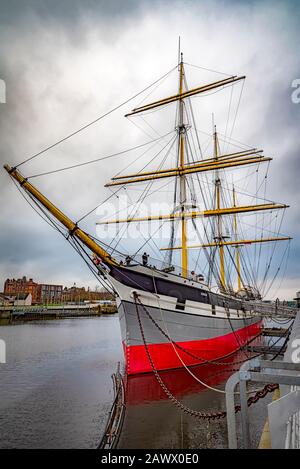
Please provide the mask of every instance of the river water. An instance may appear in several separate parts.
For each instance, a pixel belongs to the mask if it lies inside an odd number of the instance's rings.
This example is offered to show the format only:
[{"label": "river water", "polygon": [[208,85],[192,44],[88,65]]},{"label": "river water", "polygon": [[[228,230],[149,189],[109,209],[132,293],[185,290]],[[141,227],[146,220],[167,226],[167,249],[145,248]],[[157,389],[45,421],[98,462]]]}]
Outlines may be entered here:
[{"label": "river water", "polygon": [[101,438],[113,397],[111,374],[116,371],[118,361],[123,359],[118,318],[114,316],[34,322],[0,327],[0,338],[6,340],[6,364],[0,364],[0,448],[95,448]]},{"label": "river water", "polygon": [[[0,339],[6,340],[7,352],[7,363],[0,366],[0,448],[96,448],[102,436],[113,398],[112,374],[123,359],[119,323],[117,315],[107,317],[74,319],[34,322],[0,327]],[[126,381],[127,397],[124,425],[118,444],[118,448],[221,448],[227,446],[226,419],[211,421],[196,419],[179,409],[169,400],[153,375],[148,374],[132,377]],[[222,390],[230,374],[239,367],[235,362],[246,357],[241,353],[233,358],[226,368],[214,365],[192,368],[196,379],[183,370],[160,373],[163,381],[177,399],[191,409],[208,411],[225,410],[224,394],[207,389],[200,381]],[[266,414],[265,406],[271,395],[254,405],[250,413],[252,424],[251,431],[253,445],[257,445]]]}]

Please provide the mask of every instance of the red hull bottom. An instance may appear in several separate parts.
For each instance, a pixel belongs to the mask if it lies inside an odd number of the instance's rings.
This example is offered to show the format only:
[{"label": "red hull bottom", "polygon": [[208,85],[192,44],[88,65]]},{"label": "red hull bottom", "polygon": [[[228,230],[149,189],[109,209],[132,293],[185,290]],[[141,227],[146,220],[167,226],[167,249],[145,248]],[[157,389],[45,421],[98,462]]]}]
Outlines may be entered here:
[{"label": "red hull bottom", "polygon": [[[174,350],[174,346],[170,343],[149,344],[148,349],[155,366],[156,370],[165,370],[181,368],[184,366],[178,357],[178,354],[185,365],[191,366],[201,364],[201,360],[219,360],[239,350],[241,346],[247,344],[261,333],[262,325],[262,320],[256,323],[234,332],[221,336],[209,339],[204,339],[196,341],[177,342],[185,351],[178,349]],[[152,370],[144,345],[127,346],[123,343],[127,369],[127,374],[132,375],[151,372]],[[199,360],[191,357],[186,351],[197,356]]]}]

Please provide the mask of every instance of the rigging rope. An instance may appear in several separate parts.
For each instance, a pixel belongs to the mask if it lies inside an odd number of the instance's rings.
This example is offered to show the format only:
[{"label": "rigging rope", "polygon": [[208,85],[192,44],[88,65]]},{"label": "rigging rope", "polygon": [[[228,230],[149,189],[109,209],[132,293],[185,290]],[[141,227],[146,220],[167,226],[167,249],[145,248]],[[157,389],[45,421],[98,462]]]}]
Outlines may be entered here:
[{"label": "rigging rope", "polygon": [[146,87],[141,91],[140,91],[120,104],[116,106],[102,115],[73,132],[61,139],[45,148],[37,153],[26,159],[14,167],[17,168],[26,163],[34,159],[63,142],[69,139],[79,133],[98,122],[115,111],[119,109],[149,89],[176,69],[177,65],[162,76]]},{"label": "rigging rope", "polygon": [[[243,92],[245,83],[245,80],[242,80],[242,84],[239,98],[238,102],[234,119],[231,130],[229,138],[229,142],[231,140],[235,125],[240,105]],[[229,145],[228,143],[227,148],[228,150]]]},{"label": "rigging rope", "polygon": [[[178,400],[167,387],[157,370],[152,359],[145,337],[144,332],[136,299],[138,297],[135,297],[135,302],[138,321],[142,338],[148,359],[150,363],[153,372],[159,384],[165,393],[172,402],[184,412],[197,418],[208,419],[218,419],[226,417],[226,411],[210,412],[196,411],[188,407]],[[278,388],[278,384],[267,384],[265,387],[255,392],[255,395],[249,397],[247,402],[248,406],[249,406],[257,402],[261,398],[265,397],[268,392],[271,392]],[[217,388],[213,388],[208,385],[200,380],[195,376],[198,382],[208,388],[219,392],[223,392]],[[236,404],[235,408],[235,412],[241,411],[241,406]],[[253,390],[248,393],[254,392]]]},{"label": "rigging rope", "polygon": [[[134,217],[139,209],[141,204],[149,194],[149,192],[153,184],[154,180],[150,180],[147,184],[144,190],[138,199],[135,209],[136,210],[132,210],[130,216],[128,217],[129,219]],[[163,159],[158,168],[158,171],[162,167],[168,155],[172,148],[174,141],[175,143],[176,136],[175,136],[172,143],[172,139],[165,145],[153,159],[155,159],[171,142],[171,146],[166,153],[166,154]],[[118,241],[117,239],[113,250],[113,252],[120,242],[121,238],[121,236],[120,236]],[[125,223],[123,230],[123,234],[124,233],[127,227]]]},{"label": "rigging rope", "polygon": [[231,77],[234,75],[226,73],[218,71],[213,69],[207,68],[197,65],[192,64],[185,62],[184,61],[184,65],[186,65],[203,70],[211,72],[220,74],[226,76]]},{"label": "rigging rope", "polygon": [[130,152],[151,144],[173,133],[173,130],[162,136],[160,137],[136,146],[106,156],[97,158],[86,162],[76,164],[42,173],[32,175],[27,178],[28,179],[56,173],[79,167],[80,167],[91,164],[101,161]]},{"label": "rigging rope", "polygon": [[[77,222],[78,223],[84,219],[113,197],[115,194],[118,198],[117,193],[125,189],[126,191],[126,189],[125,185],[121,186],[107,198],[103,201],[95,206],[95,207],[91,209],[80,218]],[[162,150],[156,154],[140,171],[144,169],[160,154]],[[140,155],[139,156],[135,161],[142,156],[148,151],[148,149]],[[172,132],[171,132],[160,138],[163,138],[172,133],[174,132],[172,130]],[[126,169],[133,163],[131,163],[124,169]],[[120,172],[115,175],[115,177],[121,173],[122,172]],[[118,214],[121,210],[115,213]],[[134,204],[133,202],[129,207]],[[170,143],[172,139],[171,140],[167,143]],[[163,149],[165,148],[164,146]]]}]

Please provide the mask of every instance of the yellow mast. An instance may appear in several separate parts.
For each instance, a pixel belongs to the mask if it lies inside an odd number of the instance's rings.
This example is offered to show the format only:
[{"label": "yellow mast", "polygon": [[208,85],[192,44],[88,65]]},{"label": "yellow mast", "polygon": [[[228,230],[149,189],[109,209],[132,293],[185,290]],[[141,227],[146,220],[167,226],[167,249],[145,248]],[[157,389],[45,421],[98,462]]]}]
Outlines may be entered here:
[{"label": "yellow mast", "polygon": [[[231,215],[235,213],[247,213],[267,210],[284,209],[290,206],[283,204],[270,203],[268,204],[263,204],[246,206],[228,207],[224,207],[219,210],[208,210],[200,211],[194,210],[185,212],[185,218],[190,218],[209,217],[223,215]],[[155,216],[137,217],[133,217],[122,219],[108,220],[95,223],[98,225],[107,225],[112,224],[138,222],[160,220],[170,220],[179,219],[182,217],[181,213],[172,213],[170,214],[164,214]]]},{"label": "yellow mast", "polygon": [[[144,112],[178,101],[179,105],[178,131],[178,166],[174,168],[164,169],[157,171],[151,171],[112,178],[113,182],[105,186],[123,185],[170,177],[179,177],[180,189],[180,209],[175,213],[150,217],[143,217],[104,221],[96,224],[125,223],[155,220],[180,220],[182,240],[181,246],[162,248],[161,251],[181,249],[182,265],[182,275],[187,277],[188,269],[188,249],[203,247],[217,247],[219,251],[220,273],[220,283],[221,291],[226,291],[224,245],[232,245],[236,247],[236,257],[238,290],[241,290],[241,277],[239,245],[268,242],[293,239],[288,237],[237,240],[237,214],[251,212],[287,208],[287,205],[273,203],[247,206],[237,206],[235,190],[233,186],[233,207],[221,207],[221,182],[219,176],[219,170],[228,168],[270,161],[272,158],[261,156],[262,150],[251,149],[224,155],[220,154],[216,125],[214,129],[214,154],[209,158],[191,163],[185,162],[185,139],[187,127],[184,122],[184,99],[210,90],[227,86],[245,78],[233,76],[216,82],[189,90],[183,91],[185,70],[182,53],[179,65],[179,90],[178,94],[134,109],[128,116]],[[16,168],[12,168],[8,165],[3,165],[6,170],[19,184],[25,190],[44,207],[63,225],[68,229],[70,235],[77,238],[95,254],[101,258],[107,265],[116,266],[122,266],[117,261],[76,224],[70,219],[53,204],[19,172]],[[215,171],[215,206],[213,210],[195,211],[187,211],[186,188],[186,175],[207,171]],[[210,217],[216,215],[216,236],[214,242],[206,244],[187,246],[187,220],[202,217]],[[225,241],[222,231],[222,216],[231,214],[234,216],[234,230],[235,234],[234,241]]]},{"label": "yellow mast", "polygon": [[[181,220],[181,230],[182,244],[181,248],[182,266],[182,275],[187,277],[188,267],[188,257],[187,244],[186,227],[185,209],[186,199],[186,182],[185,175],[181,173],[180,178],[180,192]],[[185,133],[186,129],[184,123],[184,103],[182,97],[179,101],[179,124],[178,128],[179,142],[179,153],[180,157],[179,166],[181,170],[184,170],[185,162],[185,156],[184,152],[185,146]],[[184,69],[183,60],[183,56],[181,53],[181,59],[179,71],[180,72],[179,85],[179,95],[182,95],[183,91]]]},{"label": "yellow mast", "polygon": [[[235,247],[236,249],[236,261],[237,273],[237,277],[238,291],[242,290],[241,289],[241,278],[240,259],[239,244],[237,243]],[[236,243],[238,241],[237,230],[237,217],[235,212],[234,214],[234,227],[235,239]],[[236,195],[234,185],[233,188],[233,207],[236,207]]]},{"label": "yellow mast", "polygon": [[219,87],[223,87],[232,83],[234,83],[240,80],[243,80],[247,77],[243,76],[238,77],[233,75],[232,77],[226,78],[213,83],[195,88],[191,90],[187,90],[183,93],[180,93],[176,95],[165,98],[150,104],[144,105],[138,108],[133,109],[130,113],[126,114],[125,117],[128,117],[132,115],[154,109],[155,108],[161,106],[180,100],[184,98],[190,97],[200,93],[204,93],[211,90]]},{"label": "yellow mast", "polygon": [[[245,239],[234,241],[227,241],[223,242],[223,246],[250,245],[257,243],[267,243],[272,242],[283,241],[292,240],[292,238],[290,237],[271,237],[269,238],[249,239]],[[193,249],[201,247],[204,248],[213,247],[217,247],[218,243],[216,242],[212,242],[214,243],[208,243],[191,245],[187,246],[187,249]],[[161,251],[173,250],[177,250],[181,249],[181,246],[176,246],[171,248],[169,247],[164,248],[160,248]]]},{"label": "yellow mast", "polygon": [[[222,290],[224,291],[226,290],[225,275],[225,266],[224,251],[222,231],[222,219],[220,213],[217,217],[217,238],[219,250],[220,268],[220,284]],[[216,169],[215,190],[215,205],[218,212],[221,210],[221,182],[219,176],[219,171],[220,170]],[[214,128],[214,156],[217,163],[218,160],[218,139],[217,135],[216,126]]]},{"label": "yellow mast", "polygon": [[105,187],[124,185],[142,182],[188,174],[211,171],[217,169],[224,169],[252,164],[255,164],[269,161],[273,158],[260,156],[239,156],[230,158],[219,156],[217,162],[216,160],[212,161],[204,160],[200,162],[192,164],[185,164],[184,169],[181,169],[180,166],[173,168],[160,170],[153,172],[148,172],[136,174],[130,176],[124,176],[116,178],[113,182],[105,184]]},{"label": "yellow mast", "polygon": [[[250,151],[237,152],[229,154],[223,155],[218,155],[218,163],[216,163],[215,158],[208,158],[197,161],[190,163],[187,162],[185,166],[186,170],[180,172],[185,174],[187,169],[204,168],[204,167],[213,165],[219,167],[224,161],[227,165],[228,162],[232,163],[249,160],[249,164],[254,158],[255,162],[258,158],[260,163],[262,158],[264,162],[272,160],[272,158],[267,158],[259,154],[263,152],[263,150],[258,150],[254,149]],[[174,168],[163,169],[152,171],[142,172],[125,175],[119,175],[111,178],[112,181],[118,180],[122,180],[132,178],[140,178],[141,176],[145,176],[161,174],[166,173],[175,173],[176,176],[180,170],[179,166]],[[127,182],[125,180],[125,185]]]},{"label": "yellow mast", "polygon": [[119,265],[117,261],[114,259],[102,248],[86,233],[51,202],[35,187],[27,181],[17,169],[13,168],[6,164],[3,166],[7,172],[17,181],[24,190],[28,192],[59,221],[63,225],[69,230],[70,235],[77,238],[95,254],[101,258],[107,265]]}]

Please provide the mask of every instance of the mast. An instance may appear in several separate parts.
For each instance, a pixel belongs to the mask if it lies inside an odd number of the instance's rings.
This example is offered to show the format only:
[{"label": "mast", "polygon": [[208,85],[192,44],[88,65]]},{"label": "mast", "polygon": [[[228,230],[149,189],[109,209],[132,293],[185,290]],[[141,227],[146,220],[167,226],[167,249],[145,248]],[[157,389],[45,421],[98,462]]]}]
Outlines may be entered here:
[{"label": "mast", "polygon": [[[181,221],[181,234],[182,242],[181,246],[182,274],[183,276],[187,276],[188,268],[188,258],[186,228],[185,208],[186,200],[186,179],[185,174],[180,174],[180,197]],[[184,102],[182,97],[179,101],[179,123],[178,127],[179,149],[179,168],[184,171],[185,161],[185,133],[186,129],[184,123]],[[179,79],[179,95],[182,95],[183,91],[184,70],[183,59],[183,55],[181,52],[181,59],[179,69],[180,76]]]},{"label": "mast", "polygon": [[101,258],[106,265],[119,265],[118,262],[86,233],[75,223],[69,218],[51,202],[34,186],[25,178],[22,175],[16,168],[12,168],[6,163],[4,167],[8,174],[18,182],[22,188],[26,191],[59,221],[63,226],[69,230],[69,235],[77,238],[95,254]]},{"label": "mast", "polygon": [[[213,134],[214,150],[212,155],[192,162],[186,161],[185,153],[186,149],[186,133],[189,127],[184,121],[184,100],[193,96],[204,94],[215,89],[227,87],[245,79],[245,76],[232,76],[215,82],[189,89],[185,85],[185,72],[182,52],[178,60],[179,82],[179,88],[177,94],[137,107],[125,115],[127,117],[149,112],[178,101],[178,111],[177,128],[178,146],[177,165],[167,168],[163,168],[122,175],[116,175],[104,187],[112,187],[146,183],[174,177],[179,184],[179,192],[178,205],[172,213],[159,214],[150,216],[131,216],[124,218],[106,220],[97,222],[98,225],[160,221],[180,222],[181,230],[181,245],[174,246],[173,241],[169,247],[159,249],[163,251],[181,250],[181,261],[182,275],[186,277],[188,270],[188,250],[192,248],[207,248],[214,247],[218,250],[220,271],[217,279],[221,291],[225,292],[227,288],[225,262],[225,246],[236,246],[236,259],[238,274],[238,289],[241,285],[240,252],[237,246],[246,244],[265,243],[291,239],[285,236],[256,239],[239,239],[236,234],[234,240],[226,240],[227,236],[224,236],[223,216],[234,215],[234,223],[237,228],[237,215],[245,213],[252,213],[262,211],[285,209],[288,205],[277,203],[266,203],[243,205],[237,205],[235,199],[233,205],[228,207],[221,203],[222,188],[220,177],[220,170],[226,170],[269,162],[272,158],[262,155],[263,151],[255,148],[224,154],[220,151],[216,126]],[[215,176],[215,197],[213,209],[198,210],[188,206],[187,201],[187,177],[202,172],[213,172]],[[210,243],[203,244],[187,245],[187,224],[189,219],[216,217],[213,238]]]},{"label": "mast", "polygon": [[[192,219],[202,217],[212,217],[220,215],[228,215],[244,213],[256,212],[260,211],[271,210],[284,209],[290,207],[284,204],[270,203],[267,204],[263,204],[244,206],[228,207],[224,207],[219,210],[214,209],[201,211],[196,210],[185,212],[185,218]],[[173,213],[169,214],[164,214],[155,216],[137,217],[133,217],[121,219],[108,220],[95,223],[98,225],[104,225],[126,223],[132,223],[146,221],[165,220],[169,220],[171,221],[175,219],[179,220],[182,216],[181,213]],[[258,240],[243,240],[241,244],[251,243]],[[236,242],[232,243],[223,242],[224,245],[231,244],[236,244]],[[205,246],[214,246],[216,243],[210,243]],[[181,245],[180,247],[174,247],[169,249],[181,249]],[[192,246],[187,246],[187,248],[195,247],[200,245],[194,245]]]},{"label": "mast", "polygon": [[[210,157],[203,159],[201,150],[201,159],[192,162],[186,161],[185,150],[188,146],[187,132],[190,127],[188,123],[188,117],[186,113],[186,124],[184,120],[185,99],[219,88],[223,88],[245,79],[245,76],[233,76],[191,89],[187,89],[182,52],[178,60],[179,82],[179,89],[177,94],[156,101],[133,109],[126,117],[149,111],[178,101],[178,117],[176,131],[178,137],[177,158],[177,166],[171,168],[140,172],[133,174],[112,177],[112,181],[104,186],[108,187],[138,183],[174,177],[179,184],[179,205],[176,190],[174,196],[176,206],[172,213],[143,217],[136,217],[98,222],[97,225],[101,225],[160,220],[181,221],[181,246],[174,246],[172,241],[172,247],[161,248],[160,251],[173,250],[181,250],[181,256],[182,276],[186,277],[188,272],[188,249],[201,247],[206,248],[214,247],[219,250],[219,261],[220,273],[218,281],[222,293],[226,292],[225,263],[225,257],[224,246],[235,246],[238,291],[241,289],[241,270],[239,246],[257,243],[265,243],[289,240],[292,238],[286,236],[255,239],[238,239],[237,230],[237,214],[248,213],[270,210],[286,209],[288,205],[273,203],[264,203],[238,206],[236,202],[236,194],[233,186],[233,207],[227,207],[221,204],[222,187],[220,177],[220,170],[228,169],[271,161],[272,158],[263,156],[262,151],[255,148],[221,155],[216,127],[213,134],[214,150]],[[5,169],[36,202],[39,207],[43,207],[67,229],[70,236],[78,239],[95,254],[107,265],[120,267],[124,264],[118,262],[89,235],[61,211],[24,177],[16,168],[4,165]],[[194,210],[197,206],[187,205],[187,176],[209,171],[213,171],[215,175],[215,199],[213,209],[200,211]],[[213,231],[214,238],[210,243],[188,246],[187,241],[187,223],[189,219],[204,218],[207,217],[216,217],[215,227]],[[233,214],[234,240],[226,241],[223,230],[223,217]]]},{"label": "mast", "polygon": [[[225,273],[225,266],[224,251],[222,229],[222,216],[220,212],[221,210],[221,181],[219,175],[219,169],[216,169],[215,190],[215,207],[218,213],[217,218],[216,216],[217,235],[215,238],[218,244],[219,252],[220,276],[220,285],[222,290],[224,291],[226,290]],[[216,126],[214,126],[214,157],[217,164],[218,161],[218,139],[217,135]]]},{"label": "mast", "polygon": [[[241,289],[241,278],[240,259],[239,244],[237,243],[235,247],[236,249],[236,261],[237,275],[237,279],[238,291],[242,290]],[[237,217],[235,212],[234,214],[234,231],[235,239],[236,243],[238,241],[237,228]],[[234,186],[233,187],[233,207],[236,207],[236,194]]]}]

